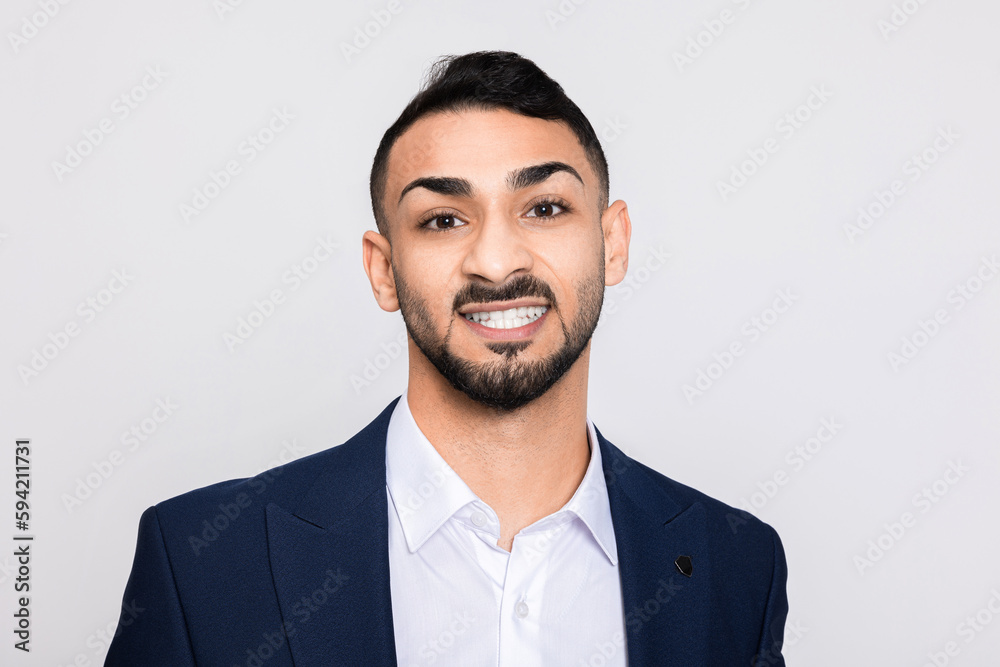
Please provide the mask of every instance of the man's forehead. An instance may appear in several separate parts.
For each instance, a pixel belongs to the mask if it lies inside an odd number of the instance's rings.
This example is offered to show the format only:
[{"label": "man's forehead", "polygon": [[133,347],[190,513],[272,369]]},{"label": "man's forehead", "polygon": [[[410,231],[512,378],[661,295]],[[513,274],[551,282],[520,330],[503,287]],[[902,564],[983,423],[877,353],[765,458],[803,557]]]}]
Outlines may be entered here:
[{"label": "man's forehead", "polygon": [[387,197],[393,203],[404,187],[414,179],[429,176],[448,176],[505,185],[511,171],[538,164],[560,162],[570,165],[588,182],[593,183],[594,177],[582,146],[574,134],[565,123],[528,117],[505,110],[470,110],[455,112],[439,112],[423,117],[411,126],[394,144],[388,159]]}]

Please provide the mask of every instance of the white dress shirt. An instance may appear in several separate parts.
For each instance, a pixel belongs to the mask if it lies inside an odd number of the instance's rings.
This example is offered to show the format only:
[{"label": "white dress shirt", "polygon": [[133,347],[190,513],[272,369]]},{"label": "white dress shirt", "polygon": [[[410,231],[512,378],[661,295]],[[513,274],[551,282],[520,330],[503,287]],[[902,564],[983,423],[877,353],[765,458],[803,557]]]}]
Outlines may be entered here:
[{"label": "white dress shirt", "polygon": [[625,632],[616,543],[596,432],[588,415],[587,424],[591,455],[585,476],[572,498],[558,511],[525,528],[515,535],[510,553],[497,546],[500,535],[497,514],[462,481],[423,434],[412,417],[405,391],[393,411],[388,428],[386,457],[391,600],[397,660],[400,667],[419,665],[522,667],[543,666],[626,666]]}]

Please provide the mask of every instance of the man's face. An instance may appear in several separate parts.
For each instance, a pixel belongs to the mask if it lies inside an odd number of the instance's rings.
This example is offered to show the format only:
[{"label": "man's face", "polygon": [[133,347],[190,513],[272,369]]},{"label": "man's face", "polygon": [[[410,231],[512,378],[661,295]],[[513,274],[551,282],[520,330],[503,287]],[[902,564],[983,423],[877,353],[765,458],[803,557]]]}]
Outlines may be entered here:
[{"label": "man's face", "polygon": [[605,280],[605,259],[598,180],[577,138],[564,124],[498,110],[432,114],[421,119],[397,140],[390,153],[385,208],[389,220],[392,268],[398,304],[411,339],[449,384],[479,403],[507,412],[521,407],[547,392],[586,350],[602,309]]}]

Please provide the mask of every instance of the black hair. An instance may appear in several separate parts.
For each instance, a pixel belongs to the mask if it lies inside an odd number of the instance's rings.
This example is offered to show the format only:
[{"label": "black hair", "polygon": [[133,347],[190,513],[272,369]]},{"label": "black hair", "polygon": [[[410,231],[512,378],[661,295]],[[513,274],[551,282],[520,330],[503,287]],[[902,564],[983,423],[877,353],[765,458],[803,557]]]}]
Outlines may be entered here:
[{"label": "black hair", "polygon": [[388,227],[383,201],[388,175],[388,156],[397,139],[419,119],[431,113],[449,111],[505,109],[524,116],[564,122],[580,142],[592,167],[599,177],[601,212],[607,207],[609,195],[609,178],[607,162],[598,138],[590,122],[575,103],[566,95],[562,87],[530,60],[512,52],[502,51],[483,51],[461,55],[443,56],[432,66],[424,85],[384,134],[376,152],[370,177],[370,189],[373,211],[378,231],[387,237]]}]

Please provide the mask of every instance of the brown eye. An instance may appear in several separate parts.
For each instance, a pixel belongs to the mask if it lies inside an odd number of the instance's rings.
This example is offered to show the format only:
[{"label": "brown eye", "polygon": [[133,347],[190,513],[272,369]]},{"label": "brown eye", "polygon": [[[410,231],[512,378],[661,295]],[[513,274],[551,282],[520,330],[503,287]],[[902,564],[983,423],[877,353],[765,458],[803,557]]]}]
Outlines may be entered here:
[{"label": "brown eye", "polygon": [[452,214],[440,214],[427,219],[421,226],[436,231],[444,231],[461,226],[465,223]]},{"label": "brown eye", "polygon": [[532,207],[527,217],[553,217],[565,211],[565,207],[559,205],[552,202],[541,202]]}]

